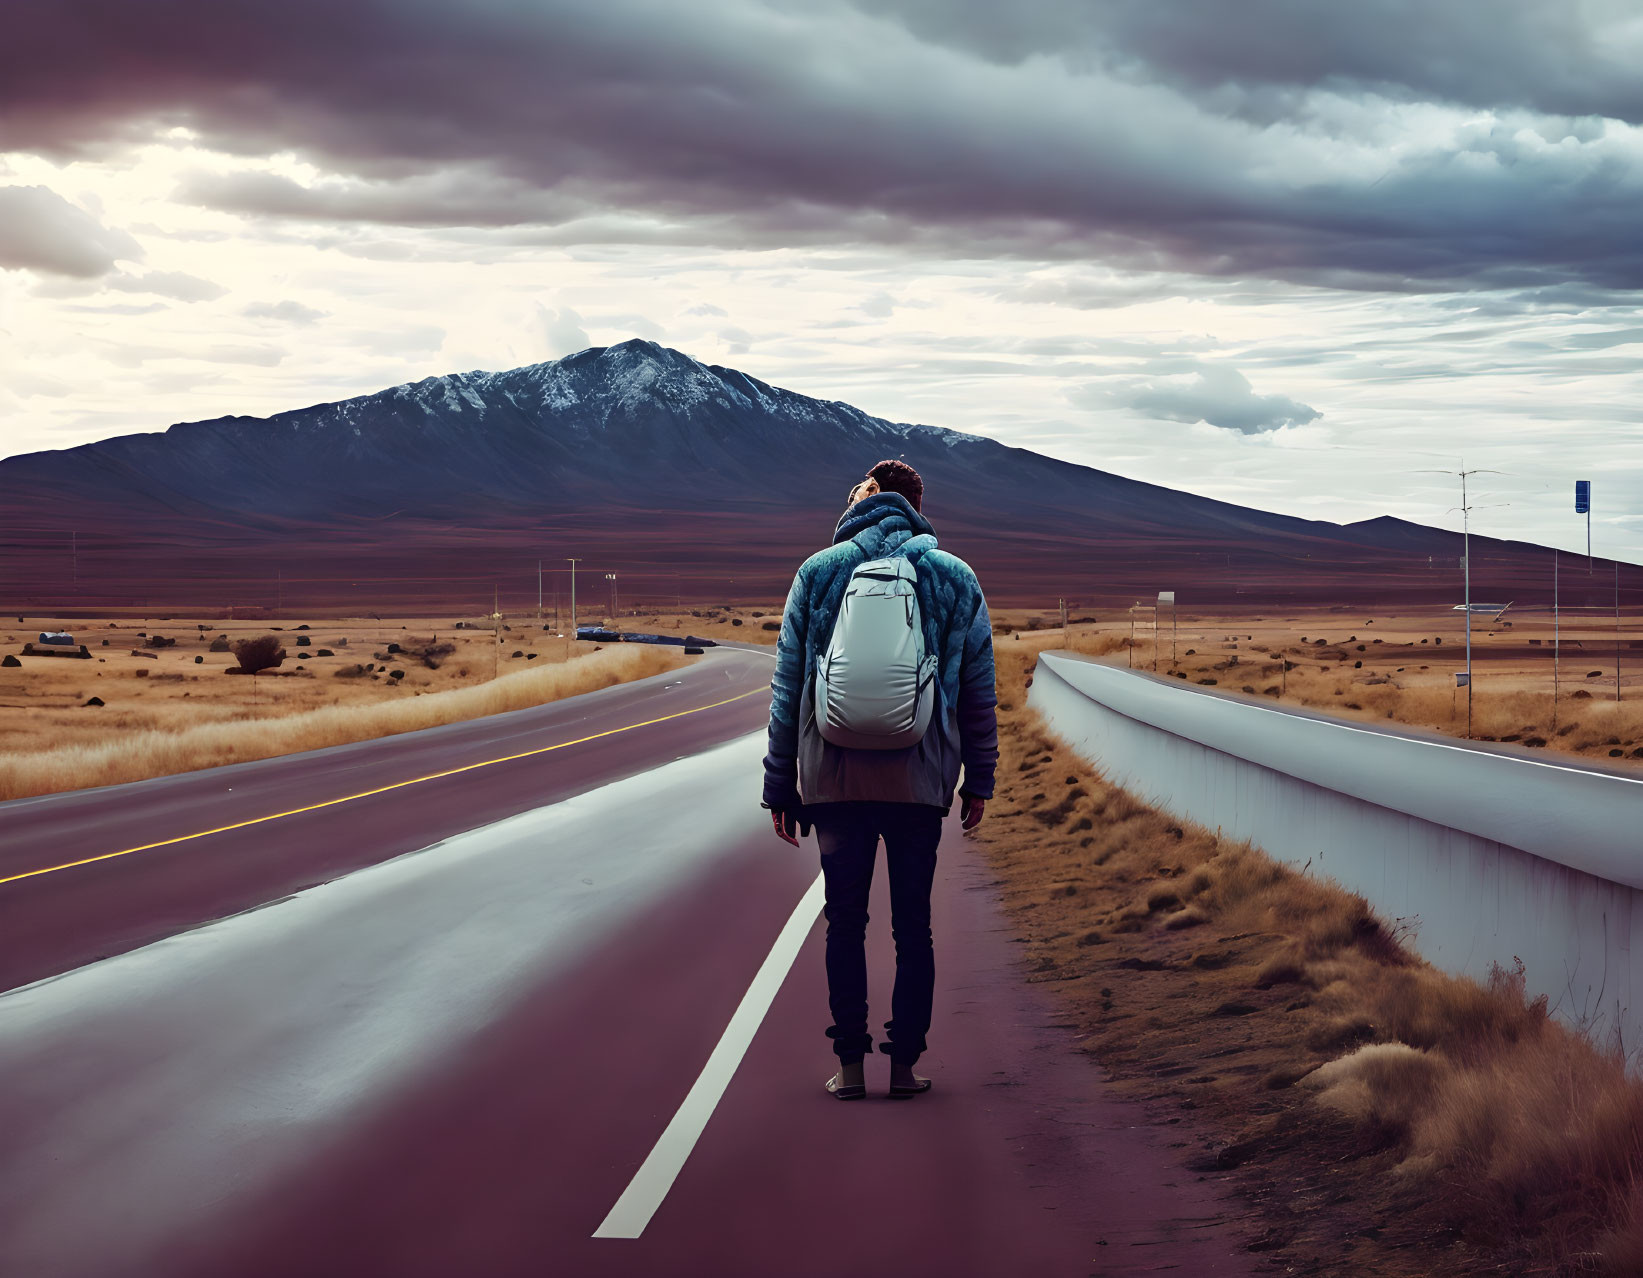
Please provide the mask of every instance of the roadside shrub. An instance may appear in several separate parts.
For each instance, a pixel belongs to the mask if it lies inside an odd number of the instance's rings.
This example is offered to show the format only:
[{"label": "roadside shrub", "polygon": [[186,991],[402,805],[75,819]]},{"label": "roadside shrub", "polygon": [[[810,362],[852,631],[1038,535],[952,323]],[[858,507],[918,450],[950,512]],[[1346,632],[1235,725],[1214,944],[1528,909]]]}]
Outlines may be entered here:
[{"label": "roadside shrub", "polygon": [[270,635],[236,641],[232,646],[232,651],[238,661],[240,671],[253,674],[266,669],[276,668],[285,660],[286,652],[278,636]]},{"label": "roadside shrub", "polygon": [[297,647],[302,647],[311,646],[311,639],[309,635],[304,634],[298,636],[295,641]]},{"label": "roadside shrub", "polygon": [[[210,643],[208,651],[216,653],[226,652],[230,651],[230,645],[226,635],[220,635]],[[105,640],[105,647],[108,642]]]}]

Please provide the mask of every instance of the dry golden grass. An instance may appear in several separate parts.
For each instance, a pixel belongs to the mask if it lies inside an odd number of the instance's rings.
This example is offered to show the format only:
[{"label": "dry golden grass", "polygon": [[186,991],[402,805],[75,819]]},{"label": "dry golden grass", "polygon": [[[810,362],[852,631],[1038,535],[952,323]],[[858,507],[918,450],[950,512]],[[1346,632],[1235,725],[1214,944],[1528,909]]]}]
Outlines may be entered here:
[{"label": "dry golden grass", "polygon": [[[240,621],[78,621],[71,628],[92,654],[91,661],[23,656],[21,668],[0,668],[0,756],[75,746],[97,746],[149,730],[176,731],[206,723],[297,714],[330,706],[368,707],[487,682],[495,672],[553,664],[590,648],[546,632],[533,621],[505,619],[499,635],[481,618],[411,618],[380,622],[373,618],[317,620],[311,627]],[[237,663],[231,643],[272,633],[287,649],[283,666],[252,679],[227,675]],[[21,628],[0,627],[0,648],[17,651],[29,634]],[[424,661],[415,654],[430,647],[436,652],[449,646],[449,656]],[[159,649],[148,646],[157,636],[173,642]],[[389,644],[398,644],[405,652],[389,653]]]},{"label": "dry golden grass", "polygon": [[[1132,642],[1127,614],[1085,614],[1063,644],[1059,629],[1024,632],[1025,642],[1066,647],[1242,697],[1315,708],[1346,719],[1407,724],[1457,736],[1467,734],[1467,697],[1453,677],[1465,667],[1461,620],[1447,612],[1351,619],[1315,611],[1292,616],[1182,617],[1178,637],[1171,636],[1167,620],[1156,642],[1144,625]],[[1643,645],[1634,620],[1626,619],[1621,641],[1622,700],[1615,700],[1613,633],[1588,627],[1580,649],[1570,645],[1568,623],[1555,709],[1550,619],[1525,615],[1510,626],[1474,625],[1473,739],[1504,742],[1643,769]],[[1052,618],[1042,614],[1007,614],[1000,624],[1018,631],[1029,621],[1043,626]],[[1012,634],[999,648],[1011,648],[1021,640]]]},{"label": "dry golden grass", "polygon": [[1485,985],[1442,974],[1403,947],[1362,898],[1155,810],[1103,780],[1023,708],[1030,662],[1059,635],[1000,645],[1001,752],[999,793],[978,836],[1002,877],[1006,905],[1025,942],[1032,980],[1053,983],[1089,1050],[1124,1090],[1170,1109],[1200,1150],[1194,1169],[1225,1178],[1255,1206],[1254,1247],[1287,1272],[1398,1276],[1643,1271],[1643,1089],[1618,1059],[1547,1016],[1543,1002],[1526,1000],[1521,972],[1500,972]]},{"label": "dry golden grass", "polygon": [[294,712],[273,718],[235,717],[171,729],[143,728],[114,734],[97,743],[0,755],[0,800],[112,784],[375,738],[537,705],[673,669],[687,660],[677,650],[635,645],[612,645],[538,668],[522,669],[483,683],[365,705],[337,705]]}]

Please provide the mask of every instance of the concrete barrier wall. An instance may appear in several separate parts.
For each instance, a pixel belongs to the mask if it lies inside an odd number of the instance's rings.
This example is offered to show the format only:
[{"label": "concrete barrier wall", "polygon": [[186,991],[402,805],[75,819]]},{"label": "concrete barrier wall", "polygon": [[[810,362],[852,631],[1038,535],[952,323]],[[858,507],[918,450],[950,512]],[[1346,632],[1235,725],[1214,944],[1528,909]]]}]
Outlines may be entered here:
[{"label": "concrete barrier wall", "polygon": [[1556,1014],[1606,1040],[1618,1033],[1629,1054],[1643,1047],[1643,780],[1400,734],[1206,693],[1145,674],[1045,652],[1039,661],[1028,700],[1063,738],[1114,781],[1167,812],[1256,845],[1280,861],[1324,875],[1365,896],[1383,917],[1409,927],[1417,950],[1441,969],[1478,978],[1521,958],[1531,994],[1546,994]]}]

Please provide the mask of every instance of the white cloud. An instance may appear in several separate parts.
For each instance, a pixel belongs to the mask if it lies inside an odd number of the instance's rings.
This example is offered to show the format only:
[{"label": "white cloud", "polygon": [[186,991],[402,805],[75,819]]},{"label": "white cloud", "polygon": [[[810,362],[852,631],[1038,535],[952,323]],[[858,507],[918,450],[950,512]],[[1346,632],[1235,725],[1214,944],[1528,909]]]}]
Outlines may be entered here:
[{"label": "white cloud", "polygon": [[105,282],[105,287],[126,292],[152,294],[186,302],[197,302],[215,300],[228,292],[223,287],[210,281],[179,271],[151,271],[139,276],[122,273],[114,275]]},{"label": "white cloud", "polygon": [[550,309],[538,303],[536,307],[538,326],[546,358],[556,358],[587,348],[592,345],[587,332],[582,326],[582,317],[574,310],[567,308]]},{"label": "white cloud", "polygon": [[1257,395],[1246,376],[1230,365],[1190,361],[1164,364],[1158,376],[1116,379],[1116,385],[1091,384],[1070,393],[1074,402],[1090,408],[1119,404],[1149,418],[1189,423],[1203,422],[1212,426],[1249,435],[1313,422],[1323,415],[1316,409],[1279,394]]},{"label": "white cloud", "polygon": [[254,302],[245,307],[242,313],[248,317],[256,319],[267,319],[300,326],[310,325],[326,317],[330,313],[303,304],[294,300],[287,299],[276,303]]},{"label": "white cloud", "polygon": [[98,218],[43,186],[12,185],[0,187],[0,269],[28,270],[86,280],[113,272],[117,261],[141,259],[142,247],[124,231],[104,226]]}]

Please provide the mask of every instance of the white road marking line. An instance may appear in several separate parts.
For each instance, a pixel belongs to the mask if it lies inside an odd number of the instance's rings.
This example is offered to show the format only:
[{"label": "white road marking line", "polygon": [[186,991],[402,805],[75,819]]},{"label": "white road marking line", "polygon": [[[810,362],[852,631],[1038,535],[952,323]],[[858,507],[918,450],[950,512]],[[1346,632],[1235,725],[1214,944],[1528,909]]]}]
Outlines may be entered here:
[{"label": "white road marking line", "polygon": [[646,1159],[592,1237],[638,1239],[661,1204],[705,1128],[792,965],[824,902],[823,876],[818,874],[794,909],[684,1101]]}]

